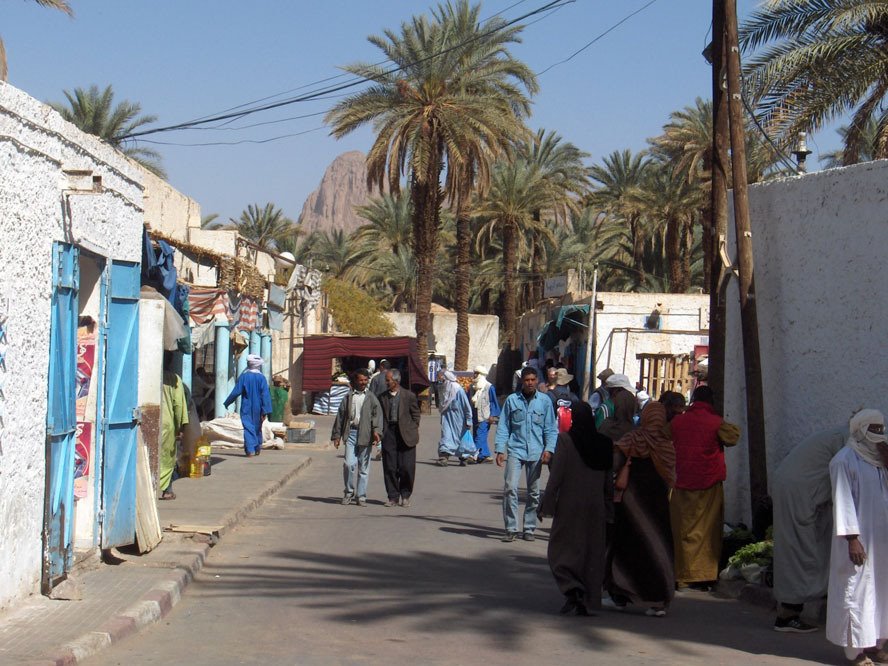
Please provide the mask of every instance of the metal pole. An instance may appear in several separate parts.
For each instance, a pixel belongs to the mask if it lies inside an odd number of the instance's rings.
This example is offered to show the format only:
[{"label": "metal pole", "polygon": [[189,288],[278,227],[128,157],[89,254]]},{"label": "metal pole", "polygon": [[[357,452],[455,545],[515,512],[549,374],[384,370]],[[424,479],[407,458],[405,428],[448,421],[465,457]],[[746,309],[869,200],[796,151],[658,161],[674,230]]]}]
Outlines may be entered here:
[{"label": "metal pole", "polygon": [[590,308],[586,343],[584,377],[582,395],[583,400],[588,401],[592,390],[592,378],[596,375],[595,371],[596,367],[595,359],[596,347],[596,309],[598,268],[596,263],[593,269],[593,282],[592,295],[590,299]]},{"label": "metal pole", "polygon": [[735,228],[738,256],[739,284],[746,392],[747,430],[750,484],[750,498],[754,532],[764,518],[768,493],[762,376],[754,282],[752,234],[749,213],[741,82],[741,73],[736,4],[736,0],[725,0],[725,40],[726,46],[729,100],[728,104],[731,139],[731,157],[733,172],[733,192]]},{"label": "metal pole", "polygon": [[272,371],[271,363],[272,359],[272,337],[270,333],[263,333],[260,337],[261,355],[263,359],[263,374],[268,382],[271,383]]},{"label": "metal pole", "polygon": [[214,415],[217,419],[225,413],[224,401],[229,392],[230,338],[230,328],[228,323],[217,319],[215,323],[215,351],[214,365],[215,383],[215,406]]}]

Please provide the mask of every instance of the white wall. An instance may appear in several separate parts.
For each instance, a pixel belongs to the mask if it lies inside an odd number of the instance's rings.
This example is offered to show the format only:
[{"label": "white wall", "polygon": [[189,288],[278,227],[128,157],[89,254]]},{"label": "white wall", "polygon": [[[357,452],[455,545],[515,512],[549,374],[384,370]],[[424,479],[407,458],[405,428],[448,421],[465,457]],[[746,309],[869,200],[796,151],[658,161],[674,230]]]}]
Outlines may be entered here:
[{"label": "white wall", "polygon": [[[52,290],[51,251],[53,240],[69,240],[109,257],[133,261],[140,261],[142,222],[140,172],[127,158],[97,139],[81,133],[51,109],[9,85],[0,82],[0,267],[0,300],[8,299],[8,347],[5,372],[0,370],[4,399],[0,400],[4,423],[0,459],[0,609],[40,589],[45,464],[44,459],[50,314],[50,299]],[[65,193],[71,181],[63,170],[84,169],[101,176],[105,190],[100,194]],[[67,203],[71,219],[63,219],[62,210]]]},{"label": "white wall", "polygon": [[[470,342],[469,347],[468,370],[480,365],[489,367],[496,363],[499,351],[499,318],[493,315],[479,315],[469,314],[469,328]],[[432,312],[432,339],[436,354],[446,356],[448,364],[451,368],[455,357],[456,313],[436,313]],[[394,324],[396,336],[416,337],[415,315],[411,313],[385,313],[386,317]]]},{"label": "white wall", "polygon": [[[704,294],[671,294],[602,292],[597,295],[597,299],[604,306],[598,310],[596,319],[597,341],[595,355],[594,376],[609,366],[615,372],[628,375],[633,382],[639,379],[640,364],[635,355],[642,353],[673,354],[691,354],[695,345],[708,344],[708,318],[709,296]],[[658,331],[643,329],[646,319],[656,307],[660,312],[661,323]]]},{"label": "white wall", "polygon": [[146,170],[143,174],[145,221],[152,229],[182,241],[189,241],[189,227],[200,228],[201,210],[198,203],[176,190],[164,180]]},{"label": "white wall", "polygon": [[[771,473],[791,448],[813,431],[848,421],[852,410],[866,405],[888,413],[888,358],[884,347],[888,328],[888,274],[885,257],[888,238],[888,161],[878,161],[749,187],[750,213],[754,251],[756,296],[761,350],[768,469]],[[728,292],[726,387],[725,416],[745,426],[745,392],[737,285],[733,280]],[[728,454],[729,481],[726,487],[728,519],[749,518],[748,473],[745,436]],[[728,238],[735,238],[732,226]]]}]

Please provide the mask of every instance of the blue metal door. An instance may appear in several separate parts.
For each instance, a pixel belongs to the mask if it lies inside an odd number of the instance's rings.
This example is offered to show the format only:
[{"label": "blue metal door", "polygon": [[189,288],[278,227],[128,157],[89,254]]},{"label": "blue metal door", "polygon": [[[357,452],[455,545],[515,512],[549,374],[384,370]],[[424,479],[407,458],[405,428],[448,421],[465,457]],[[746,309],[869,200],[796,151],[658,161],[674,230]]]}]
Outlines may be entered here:
[{"label": "blue metal door", "polygon": [[138,263],[114,261],[110,264],[110,283],[108,290],[104,396],[103,440],[102,547],[107,548],[134,543],[136,511],[136,473],[138,410],[138,331],[140,280],[140,267]]},{"label": "blue metal door", "polygon": [[56,242],[53,246],[52,255],[53,285],[51,305],[50,341],[46,449],[46,484],[44,505],[43,556],[42,590],[46,593],[63,577],[73,562],[72,531],[74,497],[73,493],[75,440],[76,436],[76,377],[78,306],[79,256],[78,249],[72,245]]}]

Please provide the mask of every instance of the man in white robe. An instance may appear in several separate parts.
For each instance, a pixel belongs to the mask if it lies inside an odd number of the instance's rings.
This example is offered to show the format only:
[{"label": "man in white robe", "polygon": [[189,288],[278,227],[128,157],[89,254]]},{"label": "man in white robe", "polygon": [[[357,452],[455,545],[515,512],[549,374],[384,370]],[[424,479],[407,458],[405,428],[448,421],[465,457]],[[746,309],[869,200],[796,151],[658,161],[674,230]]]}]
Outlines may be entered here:
[{"label": "man in white robe", "polygon": [[801,619],[804,603],[825,597],[828,588],[829,560],[833,532],[831,488],[829,466],[831,460],[845,444],[848,436],[848,425],[844,424],[809,435],[790,451],[777,468],[770,482],[774,521],[774,596],[778,603],[778,612],[774,627],[775,631],[787,633],[809,633],[819,628]]},{"label": "man in white robe", "polygon": [[867,666],[888,661],[888,654],[882,648],[888,633],[888,510],[888,448],[884,431],[884,416],[876,410],[867,409],[857,413],[850,421],[851,434],[845,446],[829,463],[834,509],[834,532],[831,551],[826,636],[828,640],[845,648],[845,657],[853,664]]}]

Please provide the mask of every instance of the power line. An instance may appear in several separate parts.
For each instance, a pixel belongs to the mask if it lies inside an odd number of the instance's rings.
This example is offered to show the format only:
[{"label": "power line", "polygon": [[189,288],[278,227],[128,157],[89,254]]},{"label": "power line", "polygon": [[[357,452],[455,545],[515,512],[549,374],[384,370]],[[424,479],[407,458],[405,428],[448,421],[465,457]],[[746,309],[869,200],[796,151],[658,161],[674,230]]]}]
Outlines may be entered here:
[{"label": "power line", "polygon": [[315,128],[299,132],[276,136],[265,139],[245,139],[234,141],[203,142],[191,143],[169,142],[145,139],[140,140],[144,143],[156,145],[161,145],[193,147],[221,146],[247,144],[263,144],[287,138],[290,138],[326,129],[325,125]]},{"label": "power line", "polygon": [[[254,104],[272,99],[304,89],[312,87],[348,76],[347,72],[323,78],[316,81],[300,85],[285,91],[280,92],[243,103],[223,110],[217,113],[225,113],[246,107]],[[485,22],[503,14],[513,8],[526,2],[528,0],[518,0],[518,1],[485,19]],[[372,64],[372,67],[384,65],[392,61],[388,58]],[[203,116],[194,120],[203,120],[212,116]]]},{"label": "power line", "polygon": [[579,49],[566,58],[553,64],[538,72],[537,76],[541,76],[555,67],[568,62],[621,25],[636,15],[640,13],[658,1],[656,0],[650,0],[645,5],[632,12],[616,23],[601,33],[596,36]]},{"label": "power line", "polygon": [[189,129],[196,126],[229,119],[242,117],[256,113],[316,99],[322,96],[353,88],[357,86],[398,72],[446,54],[516,24],[525,19],[547,11],[559,5],[572,3],[576,0],[551,0],[544,5],[524,14],[493,29],[436,53],[404,65],[388,69],[373,77],[357,77],[353,80],[348,82],[309,93],[301,96],[240,111],[231,112],[173,125],[133,132],[117,138],[123,140],[162,132]]}]

